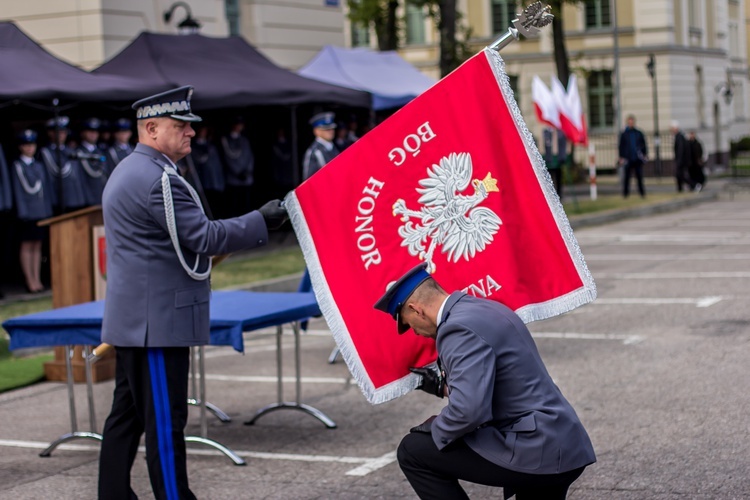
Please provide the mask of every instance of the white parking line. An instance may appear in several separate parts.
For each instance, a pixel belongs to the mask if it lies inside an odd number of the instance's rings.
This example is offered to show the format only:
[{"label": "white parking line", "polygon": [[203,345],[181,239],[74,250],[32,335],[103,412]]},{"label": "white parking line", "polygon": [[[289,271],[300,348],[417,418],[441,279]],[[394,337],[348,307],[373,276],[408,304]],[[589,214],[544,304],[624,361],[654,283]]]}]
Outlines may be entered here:
[{"label": "white parking line", "polygon": [[736,272],[659,272],[637,273],[595,273],[595,279],[701,279],[750,278],[750,272],[744,271]]},{"label": "white parking line", "polygon": [[[371,458],[343,456],[314,455],[244,451],[233,450],[239,457],[269,460],[278,460],[312,462],[331,463],[362,464],[357,467],[346,472],[345,475],[358,476],[363,476],[368,474],[388,465],[396,460],[396,452],[390,452],[379,457]],[[0,439],[0,446],[20,448],[27,448],[44,450],[50,445],[46,442]],[[101,448],[97,445],[63,444],[57,447],[58,450],[79,451],[93,451],[98,452]],[[213,450],[187,448],[187,455],[212,456],[225,457],[223,453]],[[138,450],[145,453],[145,447],[141,446]]]},{"label": "white parking line", "polygon": [[721,301],[725,297],[719,296],[707,296],[709,297],[691,298],[598,298],[591,304],[596,305],[655,305],[678,304],[687,304],[702,308],[709,307]]},{"label": "white parking line", "polygon": [[616,340],[621,341],[626,345],[636,344],[644,340],[642,336],[634,335],[611,334],[605,333],[589,333],[567,332],[531,332],[533,338],[558,339],[596,340]]}]

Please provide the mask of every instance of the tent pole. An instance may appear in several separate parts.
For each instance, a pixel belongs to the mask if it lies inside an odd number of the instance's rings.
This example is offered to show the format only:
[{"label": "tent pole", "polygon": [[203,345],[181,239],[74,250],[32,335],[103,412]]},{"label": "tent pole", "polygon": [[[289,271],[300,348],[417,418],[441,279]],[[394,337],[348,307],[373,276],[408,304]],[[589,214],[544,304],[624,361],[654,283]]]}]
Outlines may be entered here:
[{"label": "tent pole", "polygon": [[297,121],[297,105],[291,105],[291,131],[293,171],[293,184],[296,188],[300,183],[298,152],[298,144]]}]

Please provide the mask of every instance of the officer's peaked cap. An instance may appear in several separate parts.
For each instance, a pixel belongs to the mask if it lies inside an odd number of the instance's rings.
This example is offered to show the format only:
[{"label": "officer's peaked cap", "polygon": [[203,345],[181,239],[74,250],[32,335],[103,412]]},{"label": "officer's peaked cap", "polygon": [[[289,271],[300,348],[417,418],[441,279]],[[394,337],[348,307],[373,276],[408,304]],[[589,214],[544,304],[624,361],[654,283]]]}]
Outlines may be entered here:
[{"label": "officer's peaked cap", "polygon": [[119,131],[124,131],[131,130],[132,126],[131,120],[124,118],[120,118],[115,121],[111,129],[116,132]]},{"label": "officer's peaked cap", "polygon": [[171,90],[142,99],[134,103],[132,107],[136,112],[138,120],[161,117],[167,117],[182,121],[193,122],[200,122],[202,118],[192,113],[190,103],[193,91],[193,86],[184,86],[179,88]]},{"label": "officer's peaked cap", "polygon": [[90,130],[99,131],[102,127],[102,121],[95,117],[91,117],[84,120],[82,124],[82,130]]},{"label": "officer's peaked cap", "polygon": [[67,129],[69,122],[69,118],[66,116],[59,116],[56,118],[50,118],[45,124],[47,129],[54,129],[58,128],[63,129]]},{"label": "officer's peaked cap", "polygon": [[336,129],[335,114],[332,112],[323,112],[314,115],[309,121],[310,125],[314,128],[329,129]]},{"label": "officer's peaked cap", "polygon": [[426,271],[427,263],[422,263],[407,272],[393,284],[389,286],[384,294],[375,304],[374,308],[390,314],[397,323],[398,333],[402,334],[409,329],[408,324],[402,322],[400,315],[402,307],[418,286],[432,276]]},{"label": "officer's peaked cap", "polygon": [[26,129],[19,133],[17,137],[19,144],[25,144],[36,143],[37,139],[37,134],[34,130]]}]

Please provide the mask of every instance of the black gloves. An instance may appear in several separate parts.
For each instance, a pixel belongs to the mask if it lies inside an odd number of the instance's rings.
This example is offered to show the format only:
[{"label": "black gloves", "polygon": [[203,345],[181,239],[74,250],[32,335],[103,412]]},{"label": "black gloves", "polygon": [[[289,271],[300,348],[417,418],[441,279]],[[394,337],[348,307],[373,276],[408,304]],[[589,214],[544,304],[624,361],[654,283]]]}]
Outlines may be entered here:
[{"label": "black gloves", "polygon": [[258,209],[258,210],[264,218],[268,230],[275,230],[280,228],[288,219],[288,215],[286,209],[280,200],[276,199],[268,202]]},{"label": "black gloves", "polygon": [[444,380],[441,374],[430,368],[409,368],[410,371],[422,377],[422,381],[417,388],[423,391],[436,396],[440,398],[444,398]]},{"label": "black gloves", "polygon": [[410,432],[417,432],[422,433],[431,434],[431,428],[432,422],[436,419],[436,415],[433,415],[426,420],[421,424],[410,429]]}]

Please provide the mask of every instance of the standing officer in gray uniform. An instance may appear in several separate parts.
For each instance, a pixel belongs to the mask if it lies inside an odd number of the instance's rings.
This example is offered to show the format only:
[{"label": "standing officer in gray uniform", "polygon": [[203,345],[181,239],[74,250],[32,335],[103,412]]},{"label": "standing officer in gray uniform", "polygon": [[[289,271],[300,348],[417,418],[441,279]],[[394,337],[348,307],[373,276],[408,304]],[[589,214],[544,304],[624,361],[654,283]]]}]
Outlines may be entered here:
[{"label": "standing officer in gray uniform", "polygon": [[100,119],[91,117],[84,120],[80,134],[81,141],[75,152],[76,157],[80,163],[85,181],[85,191],[88,205],[100,205],[102,201],[102,194],[107,177],[106,157],[103,152],[98,146],[100,131],[102,124]]},{"label": "standing officer in gray uniform", "polygon": [[228,204],[228,213],[233,216],[247,212],[252,204],[252,187],[254,183],[254,157],[249,140],[243,134],[245,126],[243,117],[239,116],[233,120],[229,133],[221,138],[221,150],[226,170],[225,180],[226,186],[226,196]]},{"label": "standing officer in gray uniform", "polygon": [[113,143],[107,150],[107,176],[111,175],[112,171],[122,160],[133,152],[133,148],[130,142],[132,134],[132,124],[130,120],[126,118],[120,118],[114,122],[111,128],[114,139]]},{"label": "standing officer in gray uniform", "polygon": [[303,179],[306,180],[334,158],[340,153],[333,142],[336,128],[335,118],[335,114],[331,112],[325,112],[314,115],[309,122],[313,128],[313,132],[315,139],[305,152],[303,163]]},{"label": "standing officer in gray uniform", "polygon": [[40,150],[40,155],[48,171],[52,183],[53,203],[58,211],[64,213],[71,212],[88,206],[85,188],[84,174],[80,163],[74,159],[75,152],[66,146],[69,120],[65,115],[47,120],[46,127],[49,140],[49,144]]},{"label": "standing officer in gray uniform", "polygon": [[205,215],[197,194],[178,173],[175,164],[191,152],[192,122],[202,120],[190,111],[191,86],[186,86],[137,101],[132,107],[137,110],[139,143],[132,154],[123,160],[113,173],[104,191],[103,208],[107,244],[108,280],[101,340],[116,347],[116,383],[111,412],[104,426],[99,473],[99,497],[106,500],[136,498],[130,484],[130,472],[142,434],[146,434],[147,464],[154,495],[160,499],[195,499],[188,486],[184,436],[187,414],[189,347],[209,344],[209,313],[211,256],[266,245],[269,229],[278,229],[288,217],[279,200],[269,202],[258,210],[227,220],[209,220]]},{"label": "standing officer in gray uniform", "polygon": [[[13,201],[11,187],[11,183],[3,150],[0,144],[0,234],[5,235],[0,242],[0,262],[10,262],[9,256],[11,251],[12,238],[7,235],[11,235],[11,211],[13,207]],[[0,285],[5,282],[6,265],[0,268]],[[3,294],[0,290],[0,299],[4,298]]]},{"label": "standing officer in gray uniform", "polygon": [[447,395],[448,403],[440,413],[414,428],[401,441],[397,454],[400,467],[421,499],[468,499],[458,480],[504,487],[506,499],[517,493],[517,499],[565,499],[569,487],[581,474],[586,466],[595,462],[595,455],[590,439],[575,412],[548,373],[526,326],[514,312],[498,302],[477,298],[462,292],[446,293],[425,270],[426,264],[421,264],[405,274],[380,298],[374,307],[391,315],[397,322],[399,335],[411,328],[420,336],[436,339],[438,355],[438,372],[428,368],[411,368],[412,372],[422,376],[421,389],[442,398]]}]

